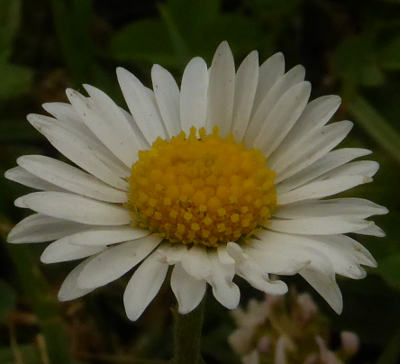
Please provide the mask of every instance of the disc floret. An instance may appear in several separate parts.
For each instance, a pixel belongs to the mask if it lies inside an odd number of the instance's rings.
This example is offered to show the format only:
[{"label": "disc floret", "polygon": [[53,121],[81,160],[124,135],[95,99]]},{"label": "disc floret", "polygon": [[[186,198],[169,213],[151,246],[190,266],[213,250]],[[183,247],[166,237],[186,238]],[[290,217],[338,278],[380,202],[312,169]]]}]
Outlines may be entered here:
[{"label": "disc floret", "polygon": [[126,206],[130,211],[134,225],[144,228],[159,234],[173,243],[200,244],[210,247],[216,247],[231,241],[238,241],[266,223],[276,205],[276,192],[274,184],[275,173],[266,167],[266,159],[258,149],[246,149],[244,143],[237,143],[231,134],[224,138],[218,135],[218,128],[214,128],[212,133],[207,135],[204,128],[198,130],[192,127],[188,136],[183,131],[169,141],[158,138],[149,150],[139,152],[138,160],[132,167],[131,175],[129,179],[130,189]]}]

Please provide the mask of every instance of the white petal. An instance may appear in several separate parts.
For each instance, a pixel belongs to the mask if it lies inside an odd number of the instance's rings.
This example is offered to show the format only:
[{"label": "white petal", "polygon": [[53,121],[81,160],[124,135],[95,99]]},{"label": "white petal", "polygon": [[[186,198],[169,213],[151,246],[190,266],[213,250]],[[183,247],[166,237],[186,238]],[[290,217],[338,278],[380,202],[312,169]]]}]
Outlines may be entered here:
[{"label": "white petal", "polygon": [[214,126],[218,126],[219,128],[220,135],[224,137],[231,132],[235,82],[235,69],[233,56],[230,48],[227,42],[223,41],[218,47],[215,53],[210,70],[210,76],[208,92],[208,106],[207,129],[210,132]]},{"label": "white petal", "polygon": [[269,113],[257,137],[255,138],[253,146],[262,150],[263,154],[267,157],[276,149],[298,119],[303,111],[308,101],[311,90],[311,84],[308,82],[301,82],[288,90],[278,101]]},{"label": "white petal", "polygon": [[234,259],[237,264],[239,264],[245,261],[248,257],[243,251],[243,250],[240,245],[234,242],[228,242],[227,246],[226,247],[227,253]]},{"label": "white petal", "polygon": [[271,157],[274,162],[278,163],[278,160],[285,158],[285,154],[289,147],[305,138],[307,135],[326,124],[337,110],[340,105],[341,101],[340,97],[335,95],[326,95],[318,98],[310,102],[306,107],[301,116],[284,140]]},{"label": "white petal", "polygon": [[58,191],[62,191],[63,189],[58,187],[53,184],[46,181],[30,173],[25,169],[21,167],[15,167],[10,169],[5,172],[4,177],[9,180],[16,182],[28,187],[40,190]]},{"label": "white petal", "polygon": [[23,196],[20,197],[18,197],[15,201],[14,199],[14,204],[16,207],[23,208],[28,208],[28,206],[24,203],[23,198]]},{"label": "white petal", "polygon": [[198,129],[205,127],[207,114],[207,99],[208,81],[209,83],[207,66],[204,60],[199,57],[194,57],[187,65],[184,71],[181,84],[180,105],[180,117],[182,130],[188,134],[192,126]]},{"label": "white petal", "polygon": [[170,138],[179,134],[180,130],[179,100],[179,88],[173,76],[164,68],[159,65],[153,65],[151,72],[153,87],[156,100],[159,109],[168,134]]},{"label": "white petal", "polygon": [[60,122],[64,124],[69,128],[72,128],[76,131],[90,139],[98,144],[102,144],[97,139],[90,129],[88,129],[80,117],[71,104],[67,103],[54,102],[42,104],[42,107],[50,114]]},{"label": "white petal", "polygon": [[[304,260],[308,259],[309,263],[299,272],[308,282],[331,306],[339,314],[342,309],[342,299],[340,291],[336,283],[335,276],[335,271],[330,258],[326,253],[329,249],[329,246],[325,246],[325,251],[323,246],[312,242],[308,237],[302,237],[294,235],[275,233],[268,231],[260,233],[256,235],[262,240],[259,241],[254,240],[254,244],[264,248],[266,254],[269,254],[273,260],[280,255],[285,259],[298,260]],[[336,261],[337,253],[332,261],[341,263],[341,260]]]},{"label": "white petal", "polygon": [[83,289],[78,286],[77,280],[83,269],[88,263],[92,258],[88,258],[75,267],[67,276],[63,282],[58,293],[58,299],[63,302],[64,301],[74,300],[75,299],[83,296],[93,291],[93,289]]},{"label": "white petal", "polygon": [[[288,244],[292,244],[292,249],[304,249],[306,252],[312,250],[311,251],[319,252],[320,257],[328,259],[333,267],[334,272],[355,279],[360,279],[366,277],[366,272],[360,266],[361,262],[357,254],[348,247],[344,247],[345,244],[337,243],[337,239],[335,235],[325,236],[296,236],[286,235],[285,238],[288,242]],[[314,257],[310,254],[311,265]]]},{"label": "white petal", "polygon": [[165,279],[168,269],[168,265],[159,261],[157,255],[153,254],[143,262],[135,272],[129,281],[124,293],[123,299],[126,312],[129,319],[133,321],[138,319],[159,291]]},{"label": "white petal", "polygon": [[264,236],[262,241],[252,241],[250,245],[244,250],[248,258],[248,264],[245,268],[244,273],[253,281],[252,285],[257,288],[256,284],[260,285],[260,289],[267,293],[276,294],[285,294],[287,291],[287,285],[280,281],[272,281],[268,278],[269,274],[288,275],[292,275],[296,274],[310,263],[312,257],[306,251],[301,254],[296,254],[296,249],[284,243],[279,248],[276,243],[282,240],[282,236],[270,236],[274,242],[266,242]]},{"label": "white petal", "polygon": [[353,125],[350,121],[340,121],[318,129],[314,132],[310,133],[302,142],[292,145],[286,159],[279,161],[279,163],[270,159],[267,161],[267,165],[276,172],[276,178],[275,183],[282,181],[307,167],[324,156],[345,138],[345,137],[350,131]]},{"label": "white petal", "polygon": [[384,207],[367,200],[359,198],[337,198],[339,199],[305,201],[279,207],[273,214],[274,217],[287,218],[323,217],[330,216],[350,216],[357,217],[361,219],[369,217],[373,215],[379,215],[388,213],[388,210]]},{"label": "white petal", "polygon": [[307,267],[317,263],[323,266],[332,267],[333,270],[339,274],[356,279],[365,278],[365,272],[360,266],[360,264],[371,266],[376,266],[376,262],[369,252],[360,244],[354,240],[344,235],[302,236],[266,231],[258,235],[260,240],[253,240],[246,251],[249,256],[258,264],[262,263],[268,269],[273,273],[278,274],[295,274]]},{"label": "white petal", "polygon": [[287,293],[288,289],[287,285],[283,281],[277,280],[270,280],[263,270],[256,266],[252,266],[250,262],[247,264],[242,264],[240,267],[240,272],[237,273],[243,278],[253,287],[265,293],[269,294],[278,295],[282,295]]},{"label": "white petal", "polygon": [[86,135],[71,127],[58,121],[41,115],[30,114],[26,117],[30,123],[49,140],[49,142],[65,156],[80,167],[105,182],[119,189],[126,189],[129,184],[120,177],[128,177],[130,174],[130,170],[120,162],[105,147],[94,141]]},{"label": "white petal", "polygon": [[[297,273],[309,264],[313,255],[306,251],[299,252],[290,244],[292,237],[285,234],[277,233],[268,230],[258,234],[257,239],[251,240],[249,245],[245,248],[245,253],[249,262],[253,262],[257,273],[261,272],[264,278],[269,273],[287,275],[292,275]],[[284,294],[287,287],[281,281],[281,292],[277,292],[274,294]],[[279,283],[279,281],[273,281],[273,283]]]},{"label": "white petal", "polygon": [[187,248],[185,245],[181,244],[161,244],[157,249],[156,253],[160,256],[161,261],[164,261],[166,264],[173,265],[180,263],[183,257],[186,253],[187,252]]},{"label": "white petal", "polygon": [[228,252],[226,246],[219,246],[217,250],[218,258],[222,265],[223,264],[227,264],[225,265],[234,264],[235,262],[235,261]]},{"label": "white petal", "polygon": [[150,234],[150,232],[146,230],[134,228],[130,226],[118,226],[114,227],[98,227],[89,229],[64,237],[59,240],[67,244],[77,245],[82,246],[92,246],[90,247],[99,246],[104,246],[142,238]]},{"label": "white petal", "polygon": [[201,248],[196,246],[194,246],[186,252],[182,257],[182,265],[186,272],[193,277],[199,280],[204,279],[208,279],[211,273],[211,269],[209,260],[207,254],[206,249]]},{"label": "white petal", "polygon": [[335,280],[335,271],[332,262],[341,263],[341,260],[336,260],[337,254],[331,259],[333,249],[329,254],[329,245],[325,246],[311,241],[309,237],[304,237],[293,235],[276,233],[270,231],[266,231],[257,234],[260,241],[254,241],[254,244],[258,244],[258,247],[264,249],[266,256],[268,253],[271,259],[277,259],[280,255],[284,259],[289,259],[293,261],[308,260],[308,264],[298,272],[323,296],[336,312],[340,312],[342,307],[342,301],[340,291]]},{"label": "white petal", "polygon": [[146,140],[142,132],[138,126],[132,115],[127,111],[121,107],[120,106],[120,110],[128,121],[130,125],[134,131],[134,133],[140,146],[140,150],[145,150],[149,149],[150,145]]},{"label": "white petal", "polygon": [[342,312],[343,306],[342,296],[339,288],[336,282],[334,273],[330,269],[322,270],[316,269],[312,267],[307,267],[300,273],[305,280],[322,296],[337,314],[339,314]]},{"label": "white petal", "polygon": [[102,91],[90,85],[83,85],[91,98],[85,98],[79,93],[71,89],[67,89],[66,93],[72,105],[85,124],[108,149],[129,168],[137,159],[137,155],[140,145],[129,122],[116,104]]},{"label": "white petal", "polygon": [[298,65],[289,71],[275,83],[260,103],[257,108],[254,108],[254,112],[252,117],[244,139],[247,146],[251,146],[256,137],[258,136],[261,128],[269,114],[280,98],[293,86],[303,81],[304,79],[305,71],[303,66]]},{"label": "white petal", "polygon": [[33,214],[20,221],[8,234],[7,241],[11,243],[23,243],[30,242],[32,243],[49,241],[61,238],[69,234],[73,234],[86,229],[90,226],[82,224],[39,214]]},{"label": "white petal", "polygon": [[369,251],[362,245],[354,239],[348,236],[344,235],[330,235],[326,236],[319,236],[317,240],[322,241],[326,244],[331,247],[335,247],[339,251],[341,251],[346,254],[352,256],[357,263],[372,267],[377,267],[377,263]]},{"label": "white petal", "polygon": [[67,103],[57,102],[52,102],[50,103],[46,103],[42,104],[43,109],[60,121],[70,124],[73,124],[74,126],[83,125],[81,120],[79,116],[74,109],[71,104]]},{"label": "white petal", "polygon": [[105,248],[96,246],[94,247],[80,246],[69,244],[61,239],[54,242],[48,245],[43,252],[40,258],[43,263],[55,263],[62,262],[84,258],[91,256],[100,252]]},{"label": "white petal", "polygon": [[253,51],[245,58],[239,67],[235,79],[235,91],[233,111],[232,133],[236,141],[240,142],[242,140],[248,125],[253,107],[253,102],[257,88],[259,71],[258,60],[258,51]]},{"label": "white petal", "polygon": [[262,268],[269,272],[274,274],[291,275],[295,274],[308,265],[309,265],[314,255],[318,256],[318,252],[305,249],[298,249],[295,243],[298,236],[279,233],[268,230],[257,233],[257,239],[253,239],[246,250],[247,255]]},{"label": "white petal", "polygon": [[303,185],[319,177],[325,173],[350,161],[356,158],[370,154],[370,150],[358,148],[344,148],[336,150],[330,152],[314,163],[287,179],[278,184],[277,189],[280,192],[286,192]]},{"label": "white petal", "polygon": [[95,257],[83,270],[78,280],[78,283],[81,288],[94,288],[99,287],[111,282],[120,277],[139,263],[158,245],[161,240],[162,239],[151,235],[146,237],[125,243],[114,247],[108,248],[102,253]]},{"label": "white petal", "polygon": [[357,230],[357,234],[368,235],[379,237],[385,237],[386,235],[385,233],[379,226],[375,225],[375,223],[371,221],[370,220],[370,224],[365,228],[358,231]]},{"label": "white petal", "polygon": [[206,282],[203,280],[198,280],[194,278],[190,275],[182,268],[181,264],[176,264],[173,270],[171,277],[171,287],[174,294],[177,300],[178,304],[178,312],[181,314],[186,314],[190,312],[197,307],[203,298],[206,290]]},{"label": "white petal", "polygon": [[278,205],[283,205],[309,199],[315,199],[330,196],[347,190],[359,185],[371,182],[371,178],[368,177],[355,175],[356,176],[340,176],[325,180],[313,182],[288,192],[278,194]]},{"label": "white petal", "polygon": [[311,217],[297,218],[292,220],[276,219],[270,219],[267,224],[267,228],[271,230],[281,232],[293,234],[302,234],[321,235],[336,234],[356,232],[369,226],[370,222],[358,218],[352,217],[330,216],[325,217]]},{"label": "white petal", "polygon": [[285,294],[288,289],[285,283],[281,281],[271,281],[268,276],[269,268],[268,264],[261,266],[250,256],[243,252],[238,244],[231,242],[227,244],[227,252],[236,260],[236,273],[247,281],[251,285],[255,288],[269,294]]},{"label": "white petal", "polygon": [[28,155],[17,158],[17,163],[22,167],[37,177],[39,177],[54,185],[66,190],[85,196],[108,202],[125,202],[127,199],[127,193],[114,189],[92,176],[76,168],[56,159],[38,155]]},{"label": "white petal", "polygon": [[257,109],[259,105],[275,83],[284,75],[285,67],[285,60],[283,54],[279,52],[273,55],[263,62],[259,69],[259,76],[257,89],[254,102],[254,106],[253,110]]},{"label": "white petal", "polygon": [[361,175],[367,177],[373,177],[379,169],[379,165],[376,161],[362,160],[364,161],[359,161],[348,163],[342,166],[336,168],[328,172],[320,177],[320,179],[326,179],[341,176]]},{"label": "white petal", "polygon": [[21,197],[24,203],[31,209],[35,211],[46,215],[90,225],[124,225],[130,223],[131,219],[129,213],[125,208],[111,204],[94,200],[80,196],[72,194],[60,192],[35,192]]},{"label": "white petal", "polygon": [[219,260],[217,254],[214,252],[210,253],[209,251],[208,255],[211,270],[209,279],[207,280],[212,287],[213,293],[218,302],[229,309],[233,309],[237,307],[239,303],[240,299],[240,291],[237,285],[232,282],[233,277],[235,273],[234,266],[233,264],[222,264]]},{"label": "white petal", "polygon": [[126,102],[130,111],[143,134],[147,142],[151,144],[159,137],[166,139],[167,135],[163,125],[162,120],[155,102],[148,91],[138,79],[133,74],[118,66],[117,73],[118,80]]}]

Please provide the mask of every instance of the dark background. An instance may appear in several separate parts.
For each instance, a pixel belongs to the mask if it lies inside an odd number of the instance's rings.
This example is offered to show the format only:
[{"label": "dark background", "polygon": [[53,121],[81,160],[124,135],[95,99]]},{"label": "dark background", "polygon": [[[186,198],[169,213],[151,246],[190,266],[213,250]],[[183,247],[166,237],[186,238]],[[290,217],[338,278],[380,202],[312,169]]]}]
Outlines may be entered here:
[{"label": "dark background", "polygon": [[[115,67],[120,64],[131,70],[148,85],[151,65],[158,63],[170,69],[179,81],[185,64],[193,56],[202,55],[209,63],[216,46],[223,40],[229,40],[237,65],[252,49],[258,49],[261,61],[276,51],[284,51],[288,69],[301,62],[306,68],[308,80],[313,84],[312,98],[331,93],[341,94],[344,103],[335,118],[353,120],[356,126],[342,145],[364,147],[374,150],[372,158],[382,164],[374,183],[359,187],[346,195],[366,197],[389,208],[390,214],[375,220],[388,233],[385,239],[358,237],[373,253],[379,264],[378,269],[370,269],[367,279],[356,281],[339,278],[344,298],[344,313],[339,317],[308,287],[296,277],[288,280],[299,289],[311,292],[328,318],[334,334],[343,329],[355,331],[361,338],[361,350],[351,362],[389,364],[398,362],[400,357],[400,213],[399,209],[400,151],[400,1],[367,0],[345,1],[312,0],[154,1],[102,0],[0,0],[0,173],[16,165],[16,157],[25,154],[42,154],[57,156],[57,152],[24,119],[28,112],[41,112],[42,102],[65,101],[65,87],[73,87],[82,91],[81,83],[90,83],[106,91],[123,106],[115,75]],[[14,246],[4,243],[8,230],[27,213],[13,206],[14,199],[30,190],[0,177],[0,352],[0,363],[145,363],[137,358],[169,359],[172,345],[170,307],[176,303],[167,284],[137,323],[128,322],[123,309],[122,294],[126,280],[122,279],[80,300],[64,304],[56,302],[56,293],[63,278],[75,263],[44,266],[38,261],[43,244]],[[235,327],[227,311],[209,298],[204,331],[203,352],[208,363],[239,363],[225,340]],[[242,303],[259,294],[239,280],[243,292]]]}]

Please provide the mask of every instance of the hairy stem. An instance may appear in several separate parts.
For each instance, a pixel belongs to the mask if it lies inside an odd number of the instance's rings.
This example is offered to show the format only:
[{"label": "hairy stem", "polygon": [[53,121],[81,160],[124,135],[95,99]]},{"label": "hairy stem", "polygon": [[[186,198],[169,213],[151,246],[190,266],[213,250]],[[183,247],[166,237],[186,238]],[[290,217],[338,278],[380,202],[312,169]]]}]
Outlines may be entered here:
[{"label": "hairy stem", "polygon": [[174,355],[173,364],[199,364],[204,363],[201,357],[201,338],[203,321],[203,317],[205,302],[205,298],[197,308],[188,314],[182,315],[177,312],[174,313],[174,319],[175,323],[174,328]]}]

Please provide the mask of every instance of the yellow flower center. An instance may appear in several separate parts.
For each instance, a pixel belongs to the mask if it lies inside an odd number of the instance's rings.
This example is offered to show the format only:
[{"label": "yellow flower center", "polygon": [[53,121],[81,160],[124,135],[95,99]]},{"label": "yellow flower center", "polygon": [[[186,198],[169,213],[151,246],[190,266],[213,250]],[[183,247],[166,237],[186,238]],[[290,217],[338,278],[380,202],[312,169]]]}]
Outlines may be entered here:
[{"label": "yellow flower center", "polygon": [[207,136],[204,128],[200,129],[197,138],[197,130],[193,127],[188,136],[183,132],[169,141],[158,138],[149,150],[139,152],[139,160],[133,165],[129,180],[130,188],[126,205],[132,216],[133,224],[159,234],[173,243],[200,244],[210,247],[214,247],[244,238],[265,224],[276,204],[276,192],[274,184],[275,173],[266,167],[266,158],[257,149],[246,149],[243,143],[236,143],[232,135],[223,138],[218,135],[218,128],[214,128],[213,133]]}]

